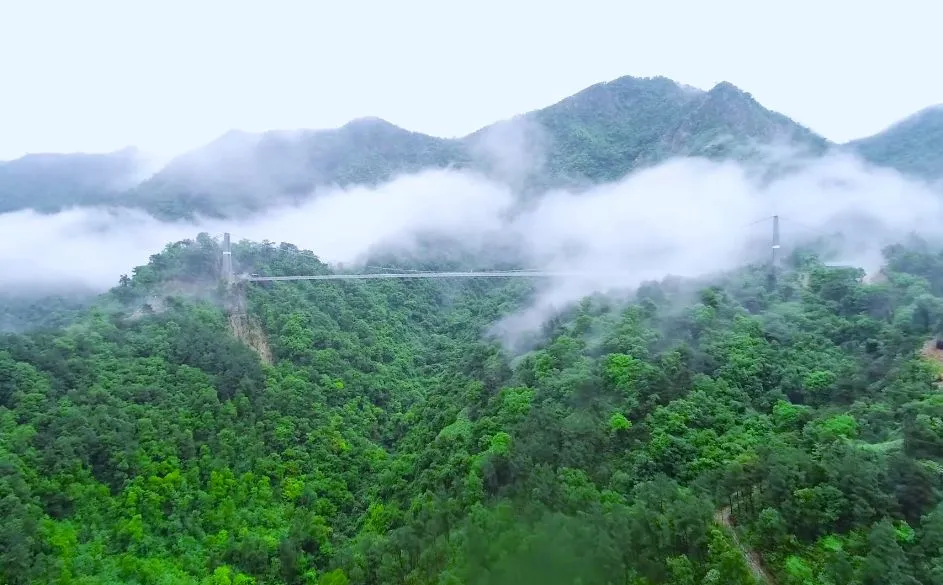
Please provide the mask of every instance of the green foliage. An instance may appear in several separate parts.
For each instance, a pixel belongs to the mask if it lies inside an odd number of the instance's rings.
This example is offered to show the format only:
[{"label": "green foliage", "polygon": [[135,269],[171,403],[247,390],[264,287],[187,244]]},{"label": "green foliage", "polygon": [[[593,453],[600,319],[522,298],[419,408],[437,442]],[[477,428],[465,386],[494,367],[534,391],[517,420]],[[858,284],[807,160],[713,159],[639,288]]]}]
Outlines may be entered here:
[{"label": "green foliage", "polygon": [[849,143],[848,147],[867,160],[873,163],[894,168],[902,172],[927,179],[943,179],[943,165],[938,154],[943,146],[943,108],[935,106],[921,111],[895,124],[878,134]]},{"label": "green foliage", "polygon": [[622,413],[617,412],[612,414],[609,420],[609,427],[612,432],[618,432],[627,431],[631,428],[632,424]]},{"label": "green foliage", "polygon": [[[674,283],[647,283],[633,300],[586,299],[570,317],[560,317],[530,354],[512,355],[485,335],[498,317],[527,305],[530,288],[503,282],[302,282],[258,284],[239,291],[254,325],[237,338],[222,306],[231,300],[201,279],[218,246],[204,236],[169,246],[65,327],[0,336],[0,583],[370,584],[628,583],[641,584],[758,583],[934,583],[943,575],[943,401],[937,372],[919,352],[931,335],[940,253],[913,244],[887,250],[887,283],[866,284],[853,272],[805,261],[806,286],[788,269],[775,287],[758,270],[740,269],[709,289],[689,291]],[[234,259],[244,270],[268,274],[327,271],[314,255],[291,247],[241,242]],[[863,301],[881,294],[881,309]]]},{"label": "green foliage", "polygon": [[21,291],[17,293],[4,293],[0,290],[0,332],[21,332],[38,329],[64,327],[85,309],[94,304],[96,295],[86,292],[78,291],[68,294],[35,296],[27,291]]}]

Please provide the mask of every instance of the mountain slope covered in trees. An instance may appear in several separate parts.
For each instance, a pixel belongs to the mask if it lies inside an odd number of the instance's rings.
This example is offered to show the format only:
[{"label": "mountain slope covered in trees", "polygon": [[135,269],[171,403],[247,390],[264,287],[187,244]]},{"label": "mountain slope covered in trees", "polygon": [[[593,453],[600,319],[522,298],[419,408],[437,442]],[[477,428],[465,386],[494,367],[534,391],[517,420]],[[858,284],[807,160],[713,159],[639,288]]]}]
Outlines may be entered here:
[{"label": "mountain slope covered in trees", "polygon": [[30,154],[9,162],[0,162],[0,213],[25,209],[32,209],[42,212],[55,212],[71,206],[111,205],[123,203],[119,196],[140,181],[143,161],[137,151],[131,148],[107,154]]},{"label": "mountain slope covered in trees", "polygon": [[199,211],[210,214],[239,214],[272,204],[273,200],[296,201],[325,186],[363,184],[370,185],[425,168],[471,168],[514,183],[525,190],[584,184],[618,179],[635,169],[676,156],[706,156],[716,158],[748,158],[764,145],[785,144],[822,153],[828,142],[782,115],[766,110],[748,95],[726,82],[707,92],[686,88],[667,78],[624,78],[592,86],[556,104],[492,125],[461,139],[443,139],[406,131],[379,119],[358,120],[334,131],[268,132],[261,135],[228,136],[215,143],[172,162],[133,194],[135,202],[160,214],[171,216]]},{"label": "mountain slope covered in trees", "polygon": [[[889,248],[883,280],[866,284],[857,268],[827,266],[807,252],[795,252],[775,282],[764,267],[745,267],[704,284],[672,279],[644,284],[631,299],[591,297],[547,323],[538,348],[516,356],[486,334],[492,322],[528,304],[535,284],[521,280],[255,283],[242,291],[250,345],[232,336],[226,291],[205,278],[218,264],[218,243],[203,237],[171,245],[65,328],[0,338],[0,579],[6,583],[270,583],[635,584],[756,583],[739,545],[754,549],[777,583],[898,584],[943,582],[943,437],[939,363],[921,354],[926,341],[943,330],[943,253],[918,242]],[[263,274],[327,272],[320,260],[291,246],[241,242],[234,251],[239,266]],[[203,298],[162,298],[161,288],[203,290]],[[730,517],[737,537],[720,520]]]},{"label": "mountain slope covered in trees", "polygon": [[[150,178],[131,188],[132,181],[140,181],[142,166],[131,150],[107,155],[32,155],[0,165],[0,212],[31,208],[45,213],[76,205],[116,205],[142,208],[160,217],[171,219],[195,216],[242,217],[274,205],[293,204],[334,186],[375,185],[400,175],[428,168],[474,168],[525,192],[563,186],[574,187],[618,179],[634,170],[678,156],[700,156],[718,159],[750,160],[763,156],[769,146],[786,146],[814,156],[831,150],[835,145],[783,115],[766,109],[749,94],[725,81],[705,92],[662,77],[642,78],[627,76],[592,86],[550,106],[493,124],[462,138],[441,138],[409,131],[377,118],[355,120],[338,129],[274,131],[257,134],[233,131],[170,162]],[[873,163],[926,179],[943,177],[940,143],[942,110],[930,108],[877,135],[847,144],[846,148]]]},{"label": "mountain slope covered in trees", "polygon": [[[526,191],[615,180],[633,170],[677,156],[706,156],[716,158],[750,158],[764,145],[785,144],[821,153],[829,142],[782,115],[765,109],[746,93],[725,82],[705,93],[662,77],[638,78],[628,76],[593,86],[548,107],[488,126],[464,138],[448,139],[411,132],[376,118],[356,120],[338,129],[277,131],[255,134],[233,131],[203,147],[175,158],[152,177],[131,190],[114,191],[116,168],[126,159],[118,155],[60,155],[57,164],[67,170],[48,169],[39,174],[11,175],[13,169],[28,166],[30,156],[0,166],[0,211],[28,208],[51,212],[70,205],[122,205],[140,207],[165,219],[197,215],[234,217],[247,215],[269,206],[296,202],[330,186],[374,185],[398,175],[426,169],[448,167],[477,169]],[[88,161],[101,161],[96,168]]]},{"label": "mountain slope covered in trees", "polygon": [[884,131],[873,136],[852,142],[847,145],[865,159],[876,164],[891,167],[911,175],[933,180],[943,179],[943,105],[938,105],[921,111],[893,125]]},{"label": "mountain slope covered in trees", "polygon": [[390,179],[396,174],[416,172],[423,169],[443,167],[461,160],[461,149],[456,142],[405,130],[380,119],[354,120],[339,129],[322,130],[274,131],[257,135],[239,132],[230,132],[207,146],[174,159],[162,170],[129,194],[129,199],[160,216],[175,217],[197,214],[212,216],[243,216],[277,204],[295,203],[309,197],[315,188],[336,185],[373,185]]}]

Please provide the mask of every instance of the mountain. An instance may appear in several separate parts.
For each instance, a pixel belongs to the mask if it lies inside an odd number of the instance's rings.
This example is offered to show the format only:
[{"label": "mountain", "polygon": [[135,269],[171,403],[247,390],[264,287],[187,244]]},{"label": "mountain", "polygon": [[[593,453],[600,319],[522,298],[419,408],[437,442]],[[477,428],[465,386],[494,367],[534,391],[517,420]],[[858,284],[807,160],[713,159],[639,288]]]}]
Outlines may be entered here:
[{"label": "mountain", "polygon": [[829,142],[782,115],[763,108],[750,95],[725,82],[706,92],[686,87],[664,77],[638,78],[627,76],[610,82],[597,84],[548,107],[493,124],[461,139],[444,139],[408,131],[376,118],[356,120],[336,130],[267,132],[260,134],[231,132],[204,147],[181,156],[129,195],[127,199],[160,215],[244,215],[278,203],[301,201],[322,187],[380,183],[396,175],[435,167],[474,168],[526,190],[615,180],[636,169],[677,155],[748,158],[764,145],[787,144],[822,152]]},{"label": "mountain", "polygon": [[0,213],[30,208],[43,212],[55,212],[67,207],[121,203],[120,195],[140,181],[144,162],[142,156],[136,149],[129,148],[105,154],[29,154],[14,160],[0,163]]},{"label": "mountain", "polygon": [[[160,217],[177,218],[198,215],[221,217],[249,215],[276,204],[295,203],[333,186],[375,185],[403,173],[447,167],[476,169],[527,193],[554,187],[579,187],[620,178],[630,172],[678,156],[747,160],[762,159],[771,147],[784,146],[819,155],[837,146],[783,115],[763,107],[750,94],[725,81],[705,92],[662,77],[642,78],[627,76],[592,86],[547,107],[492,124],[462,138],[441,138],[413,132],[377,118],[357,119],[337,129],[272,131],[263,133],[229,132],[207,145],[177,157],[149,179],[129,190],[134,167],[132,151],[101,155],[32,155],[0,165],[0,212],[31,207],[43,211],[54,211],[68,205],[110,204],[140,207]],[[879,134],[845,145],[872,162],[928,178],[943,177],[943,108],[929,108]]]},{"label": "mountain", "polygon": [[415,172],[424,168],[442,167],[462,159],[457,142],[408,131],[375,117],[353,121],[338,129],[322,130],[274,131],[260,134],[230,132],[204,147],[175,158],[166,167],[128,194],[128,199],[159,215],[174,217],[195,214],[214,216],[245,215],[276,204],[294,202],[310,196],[319,187],[356,184],[370,185],[387,180],[397,173]]},{"label": "mountain", "polygon": [[872,136],[850,142],[847,146],[865,159],[875,164],[891,167],[905,173],[931,180],[943,179],[943,104],[921,110],[921,111]]},{"label": "mountain", "polygon": [[[814,245],[782,255],[774,276],[767,266],[751,265],[696,279],[673,277],[644,283],[631,293],[597,294],[535,318],[544,283],[524,278],[329,280],[220,283],[221,243],[204,233],[166,246],[88,306],[81,297],[1,300],[0,344],[0,583],[224,585],[479,585],[853,583],[943,583],[943,248],[915,238],[885,248],[880,279],[868,281],[857,267],[828,265]],[[726,83],[703,93],[666,80],[622,78],[459,139],[429,138],[375,119],[358,120],[336,130],[229,134],[178,159],[132,191],[118,187],[126,174],[99,158],[30,157],[13,163],[24,188],[58,180],[74,189],[56,192],[59,201],[133,203],[167,216],[247,214],[274,203],[298,200],[323,184],[372,184],[403,172],[451,165],[479,170],[526,188],[609,180],[676,154],[750,160],[783,143],[820,153],[834,146]],[[481,253],[462,239],[428,238],[402,254],[390,247],[363,262],[415,271],[514,263],[513,255]],[[266,275],[325,275],[333,269],[294,244],[233,242],[231,261],[238,271]],[[524,349],[499,335],[521,315],[540,321]]]},{"label": "mountain", "polygon": [[[528,280],[307,281],[220,288],[210,269],[220,261],[219,243],[205,235],[169,245],[68,325],[0,339],[0,583],[376,585],[640,584],[938,583],[943,560],[943,406],[939,386],[943,354],[931,340],[943,332],[943,255],[938,248],[888,247],[884,283],[865,283],[858,268],[826,266],[814,256],[790,255],[774,282],[763,267],[743,267],[706,284],[676,278],[647,283],[633,296],[591,297],[549,319],[531,352],[518,353],[487,335],[495,323],[529,305],[534,287]],[[242,241],[233,246],[233,262],[260,274],[322,274],[331,270],[308,251]]]},{"label": "mountain", "polygon": [[671,131],[683,118],[686,111],[699,100],[701,92],[688,89],[664,77],[646,78],[623,77],[610,82],[597,84],[546,108],[525,114],[522,118],[536,127],[543,133],[547,170],[553,177],[597,181],[612,180],[622,176],[636,167],[651,151],[662,137]]},{"label": "mountain", "polygon": [[829,148],[829,141],[783,115],[764,108],[748,93],[727,82],[721,82],[708,92],[694,96],[683,112],[680,120],[667,132],[660,137],[656,147],[645,161],[652,163],[676,156],[699,156],[717,159],[726,158],[752,158],[764,147],[778,145],[804,149],[815,154],[822,154]]},{"label": "mountain", "polygon": [[728,82],[722,82],[707,92],[684,86],[664,77],[646,78],[624,77],[611,82],[598,84],[547,108],[528,114],[548,135],[548,159],[550,172],[565,177],[581,177],[596,181],[615,180],[634,170],[678,156],[701,156],[711,158],[749,158],[762,145],[784,144],[823,152],[829,142],[784,116],[764,108],[749,95]]}]

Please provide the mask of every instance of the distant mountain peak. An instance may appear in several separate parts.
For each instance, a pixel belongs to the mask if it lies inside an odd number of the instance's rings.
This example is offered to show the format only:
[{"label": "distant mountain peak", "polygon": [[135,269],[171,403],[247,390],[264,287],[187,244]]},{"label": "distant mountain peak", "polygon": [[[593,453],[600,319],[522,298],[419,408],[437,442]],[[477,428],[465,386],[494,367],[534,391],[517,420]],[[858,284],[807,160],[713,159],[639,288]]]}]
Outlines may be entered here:
[{"label": "distant mountain peak", "polygon": [[253,136],[253,134],[244,130],[238,129],[230,129],[218,137],[214,142],[231,142],[243,140],[249,137]]},{"label": "distant mountain peak", "polygon": [[755,99],[751,93],[745,91],[728,81],[722,81],[705,93],[709,98],[729,100],[735,101],[739,100],[753,104],[762,107]]},{"label": "distant mountain peak", "polygon": [[548,107],[493,124],[458,140],[438,138],[406,130],[376,116],[359,117],[336,129],[270,133],[257,145],[250,146],[215,170],[201,167],[194,177],[174,173],[173,162],[153,180],[155,194],[180,192],[181,206],[207,206],[201,212],[210,213],[217,208],[236,212],[281,200],[306,197],[323,185],[373,184],[399,174],[430,168],[473,168],[524,191],[616,180],[637,168],[676,156],[739,156],[721,143],[768,142],[775,138],[825,142],[792,121],[760,106],[750,95],[728,82],[719,83],[708,92],[682,84],[663,76],[646,77],[624,76],[593,85]]},{"label": "distant mountain peak", "polygon": [[403,134],[401,135],[411,134],[411,132],[384,119],[377,117],[363,117],[352,120],[337,130],[339,132],[348,132],[355,136],[361,137],[366,136],[379,138]]},{"label": "distant mountain peak", "polygon": [[[434,168],[473,169],[528,194],[561,187],[581,188],[593,183],[618,180],[634,170],[676,157],[698,157],[763,162],[770,146],[794,148],[820,154],[833,146],[829,141],[780,113],[765,108],[751,94],[724,80],[705,91],[662,76],[645,77],[623,76],[586,88],[549,106],[490,125],[462,138],[440,138],[405,129],[377,116],[363,116],[336,128],[271,130],[262,133],[231,129],[207,144],[175,158],[133,190],[116,197],[101,194],[119,182],[98,180],[105,175],[121,178],[139,156],[129,149],[106,155],[35,155],[0,165],[0,201],[8,210],[42,206],[32,200],[53,192],[62,205],[112,200],[143,208],[166,218],[199,215],[234,217],[307,198],[329,186],[373,185],[403,174]],[[850,145],[868,159],[906,172],[943,172],[943,104],[919,111],[875,137]]]},{"label": "distant mountain peak", "polygon": [[935,104],[920,110],[893,124],[886,129],[887,130],[930,122],[943,121],[943,104]]},{"label": "distant mountain peak", "polygon": [[864,159],[872,163],[893,168],[910,175],[930,180],[943,180],[943,104],[937,104],[923,109],[897,122],[877,134],[850,142],[846,146]]},{"label": "distant mountain peak", "polygon": [[135,158],[141,155],[141,151],[137,147],[131,146],[126,147],[110,152],[97,153],[81,152],[42,152],[26,153],[22,157],[10,161],[6,161],[7,164],[25,164],[67,161],[88,160],[86,161],[122,158]]},{"label": "distant mountain peak", "polygon": [[725,80],[716,84],[710,91],[712,93],[723,93],[727,92],[731,93],[744,94],[745,92],[731,82]]},{"label": "distant mountain peak", "polygon": [[660,138],[657,147],[649,152],[644,160],[648,164],[653,164],[674,156],[697,156],[717,159],[762,160],[766,158],[766,147],[774,145],[788,145],[820,152],[827,146],[828,141],[787,117],[764,107],[749,94],[728,81],[720,81],[708,91],[694,95],[674,126]]},{"label": "distant mountain peak", "polygon": [[24,209],[51,212],[76,205],[99,205],[114,201],[115,196],[140,182],[146,161],[137,148],[129,147],[109,153],[32,153],[8,162],[0,163],[0,213]]},{"label": "distant mountain peak", "polygon": [[401,129],[400,127],[382,118],[374,116],[366,116],[353,119],[342,127],[388,127]]}]

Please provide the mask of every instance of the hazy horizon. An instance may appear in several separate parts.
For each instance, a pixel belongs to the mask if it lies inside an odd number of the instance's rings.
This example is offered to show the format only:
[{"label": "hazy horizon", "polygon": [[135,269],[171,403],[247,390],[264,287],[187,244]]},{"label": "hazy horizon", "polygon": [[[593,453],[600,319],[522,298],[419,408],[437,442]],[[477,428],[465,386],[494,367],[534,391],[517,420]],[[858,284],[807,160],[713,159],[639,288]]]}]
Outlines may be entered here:
[{"label": "hazy horizon", "polygon": [[[196,237],[201,231],[217,236],[229,231],[235,240],[287,242],[312,251],[325,262],[357,265],[380,248],[410,257],[419,236],[440,235],[455,239],[482,258],[497,241],[508,243],[533,268],[594,274],[586,279],[550,280],[529,310],[509,317],[503,326],[517,332],[530,330],[555,309],[598,291],[633,289],[643,282],[669,276],[698,277],[731,269],[768,254],[769,226],[754,221],[776,213],[785,217],[782,233],[784,248],[840,233],[830,260],[857,265],[871,272],[881,265],[881,248],[913,234],[943,241],[943,197],[933,186],[839,152],[815,159],[778,150],[772,155],[793,166],[793,171],[770,180],[743,163],[679,157],[579,192],[548,190],[524,207],[512,185],[471,171],[436,169],[401,176],[375,187],[359,186],[329,190],[298,205],[275,206],[248,218],[162,221],[138,210],[80,207],[45,215],[29,210],[0,214],[0,264],[5,267],[0,283],[6,290],[52,291],[78,288],[104,291],[117,283],[119,275],[145,263],[168,243]],[[521,143],[522,152],[510,152],[502,141],[500,155],[517,172],[541,168],[541,152]]]},{"label": "hazy horizon", "polygon": [[574,10],[525,2],[509,6],[490,1],[448,8],[423,0],[412,0],[392,6],[358,2],[323,7],[291,1],[264,8],[210,1],[196,5],[171,0],[154,7],[131,6],[112,0],[93,0],[80,6],[39,0],[0,7],[0,54],[5,55],[6,91],[0,111],[0,160],[12,160],[26,153],[108,153],[131,145],[162,160],[195,148],[233,129],[248,131],[335,128],[357,118],[378,117],[409,130],[442,137],[463,136],[494,122],[549,105],[594,84],[627,75],[642,77],[663,76],[704,91],[725,80],[752,94],[761,103],[837,143],[870,135],[928,106],[943,103],[943,81],[933,75],[934,25],[943,7],[907,0],[890,7],[801,2],[775,8],[734,0],[704,6],[678,2],[633,7],[596,1]]},{"label": "hazy horizon", "polygon": [[[6,159],[0,158],[0,162],[7,162],[31,155],[102,155],[113,154],[125,151],[134,151],[149,160],[151,166],[165,164],[172,159],[201,148],[231,133],[255,134],[305,131],[316,132],[340,128],[352,122],[375,119],[384,121],[411,132],[419,131],[378,116],[366,115],[351,119],[337,126],[325,127],[299,127],[295,128],[283,127],[252,131],[241,128],[230,128],[205,141],[179,152],[160,154],[149,151],[136,144],[129,144],[105,151],[45,151],[27,152],[17,157]],[[913,116],[937,108],[943,108],[943,103],[928,105],[889,123],[871,134],[842,141],[837,141],[827,136],[822,136],[834,144],[840,145],[884,131]],[[488,124],[461,135],[449,136],[423,133],[437,138],[450,139],[462,139],[492,124]],[[671,80],[682,86],[687,86],[700,91],[708,92],[711,88],[697,88],[675,80]],[[534,110],[513,115],[493,122],[494,123],[512,120],[515,116],[528,113]],[[623,77],[637,77],[628,74],[611,79],[599,81],[599,83],[608,83]],[[558,100],[536,109],[552,106],[561,100]],[[748,93],[748,88],[738,87]]]}]

